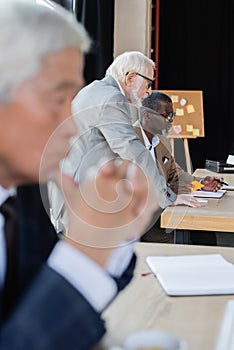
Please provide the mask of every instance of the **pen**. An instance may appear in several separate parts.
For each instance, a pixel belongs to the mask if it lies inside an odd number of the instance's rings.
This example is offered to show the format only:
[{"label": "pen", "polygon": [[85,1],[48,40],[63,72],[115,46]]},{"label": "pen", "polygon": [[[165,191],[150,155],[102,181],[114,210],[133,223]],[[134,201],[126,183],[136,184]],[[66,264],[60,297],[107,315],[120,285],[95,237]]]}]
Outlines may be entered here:
[{"label": "pen", "polygon": [[224,182],[217,178],[214,179],[214,180],[223,185],[230,186],[225,182]]},{"label": "pen", "polygon": [[144,272],[146,273],[141,273],[141,276],[144,276],[142,277],[147,276],[153,274],[153,272]]}]

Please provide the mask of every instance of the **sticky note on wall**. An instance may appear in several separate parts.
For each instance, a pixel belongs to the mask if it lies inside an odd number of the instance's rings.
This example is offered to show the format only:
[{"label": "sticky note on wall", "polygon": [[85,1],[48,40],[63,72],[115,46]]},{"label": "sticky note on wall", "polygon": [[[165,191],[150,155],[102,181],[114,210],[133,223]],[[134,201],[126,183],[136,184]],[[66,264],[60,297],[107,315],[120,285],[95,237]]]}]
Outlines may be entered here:
[{"label": "sticky note on wall", "polygon": [[193,129],[193,135],[195,136],[199,136],[200,134],[200,133],[199,129]]},{"label": "sticky note on wall", "polygon": [[176,116],[184,116],[184,110],[182,109],[176,108]]},{"label": "sticky note on wall", "polygon": [[173,129],[175,133],[176,134],[177,134],[181,133],[182,129],[181,125],[173,125]]},{"label": "sticky note on wall", "polygon": [[187,109],[187,113],[191,113],[195,112],[195,109],[193,105],[191,104],[186,107]]},{"label": "sticky note on wall", "polygon": [[172,95],[171,97],[172,103],[177,103],[179,99],[177,95]]},{"label": "sticky note on wall", "polygon": [[186,131],[189,132],[193,132],[193,125],[187,125],[186,127]]}]

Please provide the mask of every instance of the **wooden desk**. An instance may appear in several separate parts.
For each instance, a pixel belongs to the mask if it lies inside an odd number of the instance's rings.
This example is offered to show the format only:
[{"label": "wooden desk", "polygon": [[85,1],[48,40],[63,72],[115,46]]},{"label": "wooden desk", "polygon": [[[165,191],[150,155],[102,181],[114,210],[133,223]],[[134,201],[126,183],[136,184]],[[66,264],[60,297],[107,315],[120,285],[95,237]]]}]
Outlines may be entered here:
[{"label": "wooden desk", "polygon": [[[198,208],[193,208],[185,206],[178,206],[166,208],[161,215],[161,227],[177,230],[186,230],[183,232],[175,232],[176,236],[176,243],[188,243],[188,234],[187,230],[221,231],[222,232],[234,232],[234,191],[228,191],[221,199],[208,199],[206,206]],[[212,176],[224,177],[225,181],[230,185],[234,185],[234,174],[221,174],[213,173],[205,169],[197,169],[194,174],[195,176],[202,177],[209,175]]]},{"label": "wooden desk", "polygon": [[143,328],[155,328],[169,331],[186,340],[188,346],[188,350],[213,350],[218,336],[224,310],[227,300],[234,299],[234,295],[218,296],[174,297],[170,297],[166,295],[153,275],[142,277],[141,273],[150,271],[144,259],[149,255],[174,255],[195,254],[220,253],[228,260],[234,263],[234,248],[177,245],[169,244],[145,243],[138,243],[136,251],[138,256],[138,262],[135,272],[135,276],[131,283],[126,287],[104,313],[104,317],[107,323],[108,332],[104,340],[104,350],[111,346],[121,345],[123,340],[129,333],[134,332]]}]

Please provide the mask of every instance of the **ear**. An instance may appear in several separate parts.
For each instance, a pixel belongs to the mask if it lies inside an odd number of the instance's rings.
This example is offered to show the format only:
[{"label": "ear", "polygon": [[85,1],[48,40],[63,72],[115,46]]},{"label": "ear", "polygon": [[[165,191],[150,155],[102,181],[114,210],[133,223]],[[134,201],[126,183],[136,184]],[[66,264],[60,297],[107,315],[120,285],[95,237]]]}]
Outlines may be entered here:
[{"label": "ear", "polygon": [[125,82],[126,86],[132,86],[133,83],[136,76],[137,75],[133,72],[128,72],[128,74],[126,74],[125,78]]},{"label": "ear", "polygon": [[147,111],[143,111],[142,115],[141,113],[141,120],[143,128],[144,127],[146,123],[147,126],[147,120],[149,120],[150,119],[149,114]]},{"label": "ear", "polygon": [[150,117],[150,116],[148,112],[146,111],[143,112],[143,117],[144,119],[148,119],[149,121]]}]

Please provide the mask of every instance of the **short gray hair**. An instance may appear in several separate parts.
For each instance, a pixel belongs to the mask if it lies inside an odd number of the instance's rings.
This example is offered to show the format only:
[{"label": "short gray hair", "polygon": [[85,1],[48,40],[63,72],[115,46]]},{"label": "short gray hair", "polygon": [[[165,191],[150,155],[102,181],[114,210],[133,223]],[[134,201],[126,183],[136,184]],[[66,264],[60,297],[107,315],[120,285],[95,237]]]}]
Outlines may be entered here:
[{"label": "short gray hair", "polygon": [[41,66],[43,58],[53,53],[59,52],[67,48],[77,48],[83,53],[88,51],[90,44],[89,36],[81,24],[77,22],[74,16],[62,7],[57,5],[52,9],[45,6],[36,4],[35,1],[23,0],[0,0],[0,63],[0,103],[5,103],[9,102],[14,89],[24,81],[37,73]]},{"label": "short gray hair", "polygon": [[109,67],[106,72],[106,75],[109,75],[119,81],[124,81],[126,74],[131,71],[137,72],[143,74],[147,74],[148,66],[151,66],[154,70],[155,68],[155,63],[149,58],[142,53],[137,51],[128,51],[116,57],[112,64]]}]

